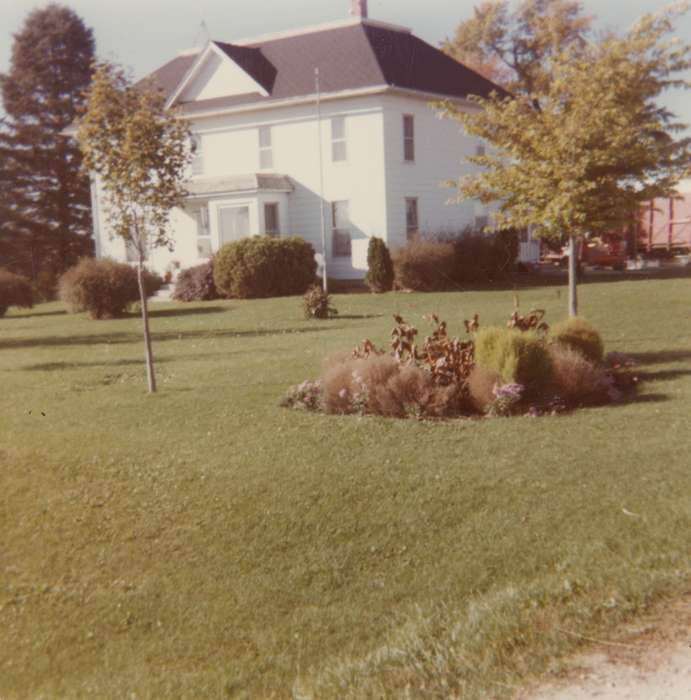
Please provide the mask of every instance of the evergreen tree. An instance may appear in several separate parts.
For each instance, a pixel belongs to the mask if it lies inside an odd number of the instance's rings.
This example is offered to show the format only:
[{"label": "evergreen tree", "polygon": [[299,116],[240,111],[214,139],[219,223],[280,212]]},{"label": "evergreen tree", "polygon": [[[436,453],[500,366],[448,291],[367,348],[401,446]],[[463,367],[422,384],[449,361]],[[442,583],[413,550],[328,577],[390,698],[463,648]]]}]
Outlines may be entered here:
[{"label": "evergreen tree", "polygon": [[9,266],[29,274],[35,279],[42,270],[61,271],[92,250],[91,231],[90,188],[88,178],[80,169],[82,158],[77,144],[61,132],[75,120],[84,101],[82,94],[90,83],[94,53],[93,33],[71,9],[55,4],[50,4],[29,14],[22,29],[14,36],[9,73],[0,75],[0,89],[6,117],[0,129],[0,177],[5,199],[0,208],[0,255]]},{"label": "evergreen tree", "polygon": [[371,290],[378,293],[392,290],[394,281],[394,266],[388,248],[383,240],[376,237],[372,237],[369,242],[367,258],[368,266],[368,272],[366,277],[366,281]]}]

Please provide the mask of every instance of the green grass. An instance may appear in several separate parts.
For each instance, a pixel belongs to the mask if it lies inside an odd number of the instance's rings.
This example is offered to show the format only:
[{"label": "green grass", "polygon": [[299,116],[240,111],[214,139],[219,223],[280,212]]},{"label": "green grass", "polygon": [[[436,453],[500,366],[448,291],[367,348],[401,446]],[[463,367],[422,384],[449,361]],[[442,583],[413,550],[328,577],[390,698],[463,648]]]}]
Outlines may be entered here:
[{"label": "green grass", "polygon": [[[63,314],[60,304],[44,305],[0,319],[0,697],[161,698],[284,697],[500,697],[574,647],[580,635],[602,631],[658,598],[688,591],[691,571],[691,279],[592,283],[581,287],[582,313],[602,332],[607,348],[637,355],[643,380],[638,401],[556,417],[453,421],[438,423],[313,415],[278,408],[287,386],[318,375],[322,357],[368,338],[385,344],[396,311],[423,328],[422,313],[437,312],[456,331],[477,310],[484,324],[505,320],[512,308],[512,292],[494,291],[425,295],[335,296],[341,316],[333,321],[304,321],[298,299],[155,306],[152,322],[161,392],[147,397],[138,318],[98,322]],[[554,286],[521,291],[521,308],[547,307],[550,322],[562,319],[566,295]]]}]

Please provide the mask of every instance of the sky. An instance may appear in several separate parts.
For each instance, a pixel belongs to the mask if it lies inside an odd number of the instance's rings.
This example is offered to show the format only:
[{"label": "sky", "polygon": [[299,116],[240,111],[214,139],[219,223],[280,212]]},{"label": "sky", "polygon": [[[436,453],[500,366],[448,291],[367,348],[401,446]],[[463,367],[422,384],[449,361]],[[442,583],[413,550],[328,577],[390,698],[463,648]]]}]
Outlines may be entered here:
[{"label": "sky", "polygon": [[[61,0],[63,4],[75,10],[94,31],[99,57],[122,63],[132,68],[136,77],[142,77],[176,55],[179,50],[195,46],[203,37],[201,26],[205,23],[212,38],[226,41],[347,18],[351,0]],[[434,45],[451,35],[459,22],[470,16],[477,0],[369,0],[369,14],[371,18],[410,27],[416,35]],[[665,0],[583,0],[584,10],[598,19],[596,27],[603,29],[624,30],[643,14],[659,10],[668,4]],[[8,69],[13,34],[19,30],[28,12],[46,5],[46,0],[0,0],[0,73]],[[691,92],[679,91],[666,97],[664,102],[686,123],[691,125]],[[691,40],[691,12],[679,22],[676,32],[681,39]]]}]

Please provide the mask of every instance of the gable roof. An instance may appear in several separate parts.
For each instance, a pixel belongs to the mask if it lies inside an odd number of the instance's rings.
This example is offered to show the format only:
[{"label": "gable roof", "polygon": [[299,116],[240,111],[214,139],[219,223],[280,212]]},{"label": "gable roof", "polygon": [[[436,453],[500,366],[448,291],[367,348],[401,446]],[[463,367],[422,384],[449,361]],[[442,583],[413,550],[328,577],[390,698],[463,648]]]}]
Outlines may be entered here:
[{"label": "gable roof", "polygon": [[[314,68],[320,68],[320,90],[325,94],[376,87],[396,87],[455,98],[466,98],[471,95],[487,96],[494,90],[504,93],[501,88],[404,29],[364,19],[350,23],[311,29],[304,32],[240,43],[212,42],[266,90],[266,95],[255,93],[181,103],[184,112],[191,114],[202,111],[309,96],[315,93]],[[169,97],[173,95],[198,58],[198,54],[176,57],[149,76]]]}]

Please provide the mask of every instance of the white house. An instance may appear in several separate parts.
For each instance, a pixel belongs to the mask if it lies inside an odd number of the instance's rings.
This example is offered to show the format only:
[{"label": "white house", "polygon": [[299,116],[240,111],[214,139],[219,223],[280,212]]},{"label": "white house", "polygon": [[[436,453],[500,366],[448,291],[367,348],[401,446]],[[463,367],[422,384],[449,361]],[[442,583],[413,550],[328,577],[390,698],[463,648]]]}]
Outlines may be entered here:
[{"label": "white house", "polygon": [[[195,156],[191,168],[186,206],[173,214],[175,250],[152,250],[148,265],[161,273],[176,266],[187,267],[205,260],[225,243],[250,235],[302,235],[321,254],[323,229],[329,277],[356,279],[365,275],[368,238],[382,237],[392,249],[402,245],[416,232],[451,232],[486,223],[488,212],[480,203],[447,204],[455,191],[445,183],[474,168],[463,159],[484,147],[477,139],[464,135],[455,121],[439,119],[430,102],[448,98],[469,109],[468,95],[487,95],[496,86],[413,35],[410,30],[367,18],[367,0],[353,0],[350,20],[232,42],[210,41],[204,49],[184,52],[150,75],[192,126]],[[97,255],[126,260],[129,254],[122,239],[111,238],[101,214],[100,193],[95,185],[93,199]]]}]

